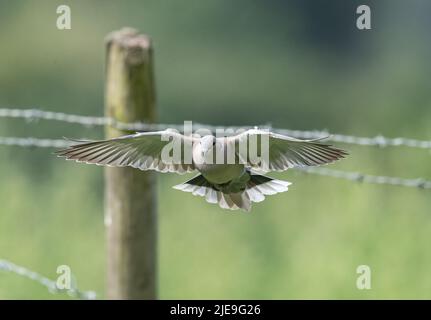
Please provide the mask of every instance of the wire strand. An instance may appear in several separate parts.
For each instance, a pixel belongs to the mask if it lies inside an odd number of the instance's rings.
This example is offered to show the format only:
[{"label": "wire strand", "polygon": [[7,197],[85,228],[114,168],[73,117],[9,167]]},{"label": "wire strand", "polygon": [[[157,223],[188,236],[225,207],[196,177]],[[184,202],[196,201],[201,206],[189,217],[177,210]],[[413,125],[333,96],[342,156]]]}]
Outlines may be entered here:
[{"label": "wire strand", "polygon": [[96,293],[93,291],[82,291],[77,288],[76,285],[69,289],[62,290],[58,288],[56,282],[36,272],[15,264],[9,261],[5,260],[0,260],[0,270],[16,274],[34,281],[46,287],[50,293],[55,294],[66,292],[69,296],[80,299],[91,300],[96,299]]},{"label": "wire strand", "polygon": [[[86,116],[56,112],[46,111],[38,109],[22,109],[0,108],[0,117],[21,118],[31,121],[42,119],[47,120],[59,121],[74,124],[78,124],[86,126],[100,126],[109,125],[117,128],[121,130],[144,131],[152,131],[163,130],[167,128],[172,128],[181,131],[184,125],[172,124],[152,124],[139,122],[135,123],[124,123],[116,121],[112,118],[92,116]],[[311,131],[293,130],[277,128],[271,128],[271,126],[265,125],[262,126],[283,134],[306,139],[328,137],[328,141],[366,146],[390,147],[403,146],[412,148],[431,149],[431,140],[419,140],[402,137],[392,138],[385,137],[380,135],[375,137],[361,137],[349,135],[336,134],[332,134],[327,131]],[[211,130],[215,130],[224,127],[193,123],[195,129],[204,128]],[[240,129],[252,128],[246,126],[231,126],[232,129]]]},{"label": "wire strand", "polygon": [[307,167],[309,168],[297,168],[301,171],[308,173],[348,180],[362,183],[381,184],[398,186],[411,187],[422,189],[431,189],[431,181],[423,178],[408,179],[396,177],[369,175],[356,172],[349,172],[325,168]]},{"label": "wire strand", "polygon": [[42,139],[30,137],[0,137],[0,145],[12,146],[29,147],[52,148],[65,148],[71,145],[73,143],[67,140],[55,139]]}]

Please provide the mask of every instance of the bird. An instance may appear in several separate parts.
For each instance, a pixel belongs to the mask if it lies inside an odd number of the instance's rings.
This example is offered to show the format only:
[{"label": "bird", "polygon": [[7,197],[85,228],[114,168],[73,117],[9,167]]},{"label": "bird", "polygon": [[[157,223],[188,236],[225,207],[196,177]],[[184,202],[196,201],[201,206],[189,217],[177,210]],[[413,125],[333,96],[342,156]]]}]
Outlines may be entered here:
[{"label": "bird", "polygon": [[[348,152],[321,142],[324,138],[303,140],[256,127],[235,134],[218,137],[211,134],[201,136],[197,134],[185,135],[173,129],[150,132],[140,132],[104,140],[72,140],[74,144],[56,152],[57,156],[79,162],[116,167],[130,167],[142,170],[153,170],[164,173],[168,172],[182,174],[198,171],[197,175],[191,179],[172,188],[203,197],[208,203],[217,204],[223,209],[250,211],[253,203],[263,202],[266,196],[289,191],[290,182],[269,177],[265,173],[284,171],[291,168],[324,165],[346,157]],[[251,157],[250,150],[244,153],[239,151],[241,144],[251,149],[252,141],[255,141],[260,157]],[[175,151],[174,141],[185,147],[174,162],[171,156]]]}]

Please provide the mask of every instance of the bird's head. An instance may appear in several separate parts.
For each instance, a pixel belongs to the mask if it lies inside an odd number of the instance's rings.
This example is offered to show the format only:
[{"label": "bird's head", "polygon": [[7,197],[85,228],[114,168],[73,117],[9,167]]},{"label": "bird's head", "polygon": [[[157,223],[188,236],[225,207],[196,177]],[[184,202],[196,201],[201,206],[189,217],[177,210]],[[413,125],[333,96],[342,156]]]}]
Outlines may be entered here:
[{"label": "bird's head", "polygon": [[210,150],[214,148],[216,144],[216,137],[215,137],[211,135],[207,135],[203,137],[200,140],[201,147],[203,152],[206,153]]}]

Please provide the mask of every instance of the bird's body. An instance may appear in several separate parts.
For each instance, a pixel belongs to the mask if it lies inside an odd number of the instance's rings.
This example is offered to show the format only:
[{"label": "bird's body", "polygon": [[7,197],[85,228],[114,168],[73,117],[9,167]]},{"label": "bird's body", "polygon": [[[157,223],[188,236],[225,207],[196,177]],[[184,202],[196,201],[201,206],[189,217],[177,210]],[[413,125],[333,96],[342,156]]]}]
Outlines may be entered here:
[{"label": "bird's body", "polygon": [[[193,149],[193,153],[192,157],[195,168],[210,182],[216,184],[224,184],[236,179],[243,174],[245,170],[245,165],[238,163],[232,164],[228,164],[227,157],[227,147],[222,138],[217,139],[215,136],[207,136],[202,139],[202,143],[197,144]],[[217,153],[223,153],[223,159],[222,163],[217,163],[216,158]],[[212,161],[206,161],[209,157]],[[210,155],[207,153],[213,153]]]},{"label": "bird's body", "polygon": [[244,165],[240,164],[197,164],[196,169],[210,182],[216,184],[224,184],[236,179],[240,177],[245,171]]},{"label": "bird's body", "polygon": [[[329,163],[345,156],[346,152],[328,145],[322,144],[316,140],[301,140],[257,129],[252,129],[234,136],[217,138],[211,135],[207,135],[203,137],[187,136],[168,130],[156,132],[144,132],[107,140],[81,142],[57,153],[61,156],[81,162],[120,167],[129,166],[143,170],[155,170],[161,172],[171,172],[182,173],[198,171],[199,175],[173,188],[204,197],[208,203],[218,203],[220,207],[234,210],[239,208],[249,211],[253,202],[260,202],[264,200],[266,195],[287,191],[290,182],[269,178],[255,171],[281,171],[298,166],[309,166]],[[170,139],[166,137],[171,137],[182,145],[188,143],[192,145],[190,161],[186,161],[185,148],[181,157],[175,161],[168,157],[169,152],[165,152],[169,145]],[[267,151],[262,143],[258,148],[260,155],[258,162],[254,161],[248,149],[245,153],[238,151],[237,145],[244,143],[248,147],[250,138],[268,139]]]}]

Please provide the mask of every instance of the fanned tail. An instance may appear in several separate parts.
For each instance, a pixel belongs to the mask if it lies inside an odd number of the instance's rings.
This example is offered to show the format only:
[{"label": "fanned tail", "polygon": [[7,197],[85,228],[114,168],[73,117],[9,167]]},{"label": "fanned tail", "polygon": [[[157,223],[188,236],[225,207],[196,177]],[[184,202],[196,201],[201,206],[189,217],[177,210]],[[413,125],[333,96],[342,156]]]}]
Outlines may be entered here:
[{"label": "fanned tail", "polygon": [[249,174],[249,179],[246,183],[245,190],[236,193],[228,192],[224,192],[219,188],[205,179],[202,175],[198,175],[182,184],[177,185],[172,188],[179,190],[192,193],[194,195],[204,197],[207,202],[212,203],[218,203],[221,208],[233,210],[241,209],[250,212],[253,202],[260,202],[264,200],[266,195],[271,195],[283,192],[288,191],[288,187],[291,183],[286,181],[274,179],[266,176],[246,172]]}]

